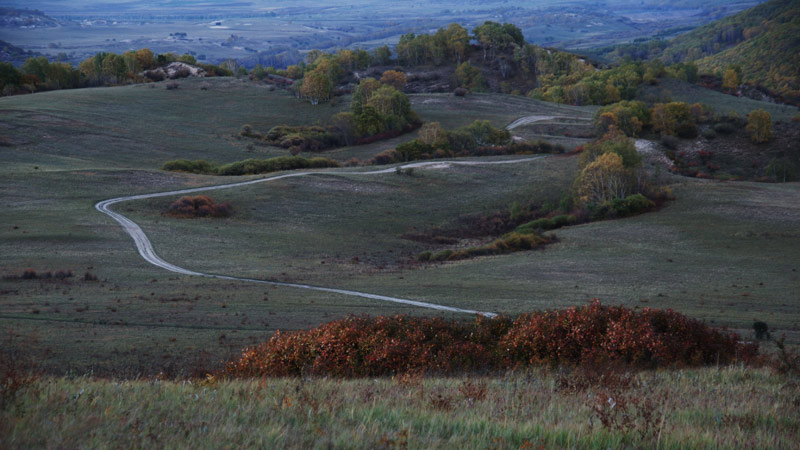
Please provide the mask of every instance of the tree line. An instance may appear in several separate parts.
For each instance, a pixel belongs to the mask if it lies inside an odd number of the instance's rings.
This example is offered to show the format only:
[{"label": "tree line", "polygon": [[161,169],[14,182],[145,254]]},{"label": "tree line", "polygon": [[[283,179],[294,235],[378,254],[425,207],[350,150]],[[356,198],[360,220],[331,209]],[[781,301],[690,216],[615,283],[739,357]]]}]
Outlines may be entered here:
[{"label": "tree line", "polygon": [[154,54],[148,47],[119,54],[108,52],[101,52],[83,61],[76,67],[64,62],[52,62],[45,56],[28,58],[19,69],[7,62],[0,63],[0,93],[5,96],[53,90],[100,86],[106,86],[153,81],[153,76],[148,77],[152,70],[176,62],[182,62],[203,68],[208,76],[231,76],[235,73],[230,70],[228,61],[218,66],[198,62],[194,56],[188,54],[180,55],[173,53]]}]

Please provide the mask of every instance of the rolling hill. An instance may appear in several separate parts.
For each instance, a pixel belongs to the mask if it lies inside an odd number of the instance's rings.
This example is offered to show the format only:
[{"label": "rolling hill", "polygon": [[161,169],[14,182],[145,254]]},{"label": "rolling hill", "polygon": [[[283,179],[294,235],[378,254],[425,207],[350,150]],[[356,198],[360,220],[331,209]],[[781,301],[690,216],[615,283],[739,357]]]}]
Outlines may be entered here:
[{"label": "rolling hill", "polygon": [[800,101],[800,6],[799,2],[791,0],[772,0],[756,7],[691,31],[672,40],[662,52],[661,59],[668,63],[695,61],[701,70],[721,74],[726,68],[737,66],[741,69],[742,82],[760,85],[791,101]]}]

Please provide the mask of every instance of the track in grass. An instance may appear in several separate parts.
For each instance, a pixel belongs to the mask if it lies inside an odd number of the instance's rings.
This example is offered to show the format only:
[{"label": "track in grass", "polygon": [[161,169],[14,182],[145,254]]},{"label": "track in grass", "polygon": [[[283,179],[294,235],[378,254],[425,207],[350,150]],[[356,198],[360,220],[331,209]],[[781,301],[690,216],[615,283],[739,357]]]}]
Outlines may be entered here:
[{"label": "track in grass", "polygon": [[419,168],[438,169],[445,169],[455,165],[475,166],[525,163],[542,158],[542,156],[509,160],[491,161],[426,161],[378,170],[363,172],[339,172],[333,171],[311,172],[299,172],[228,184],[122,197],[105,200],[96,204],[95,208],[118,222],[126,233],[132,237],[139,253],[147,262],[166,270],[184,275],[199,276],[226,280],[265,284],[277,286],[311,290],[397,303],[426,308],[459,313],[477,314],[494,318],[495,313],[478,311],[447,306],[414,300],[348,290],[294,283],[246,278],[193,271],[167,262],[157,255],[151,242],[139,225],[123,215],[110,209],[112,205],[128,201],[232,188],[282,179],[318,174],[335,175],[372,175],[392,173],[399,169]]}]

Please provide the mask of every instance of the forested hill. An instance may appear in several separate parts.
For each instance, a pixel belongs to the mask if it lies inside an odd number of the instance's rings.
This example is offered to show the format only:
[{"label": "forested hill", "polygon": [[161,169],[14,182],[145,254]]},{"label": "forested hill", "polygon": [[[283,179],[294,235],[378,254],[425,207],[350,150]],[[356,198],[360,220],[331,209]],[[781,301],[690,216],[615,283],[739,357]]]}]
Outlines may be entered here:
[{"label": "forested hill", "polygon": [[800,2],[796,0],[772,0],[748,10],[712,23],[675,38],[662,50],[661,59],[668,63],[695,61],[702,71],[722,75],[728,68],[735,68],[743,82],[760,85],[788,99],[800,100]]}]

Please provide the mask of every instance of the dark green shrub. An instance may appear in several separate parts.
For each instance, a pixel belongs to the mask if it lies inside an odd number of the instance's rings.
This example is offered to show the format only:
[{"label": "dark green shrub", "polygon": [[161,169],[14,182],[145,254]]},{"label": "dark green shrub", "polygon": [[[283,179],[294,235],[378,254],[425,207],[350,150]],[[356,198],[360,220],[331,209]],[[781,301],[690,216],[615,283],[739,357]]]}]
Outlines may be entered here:
[{"label": "dark green shrub", "polygon": [[307,158],[296,156],[283,156],[273,158],[260,160],[256,159],[251,159],[235,162],[218,167],[217,175],[247,175],[267,173],[279,171],[290,170],[314,168],[339,167],[340,165],[337,161],[324,157]]},{"label": "dark green shrub", "polygon": [[616,198],[611,201],[611,206],[618,217],[623,217],[642,213],[647,211],[656,204],[641,194],[635,194],[622,199]]},{"label": "dark green shrub", "polygon": [[753,328],[755,333],[755,337],[759,340],[770,337],[768,326],[766,322],[760,321],[755,321],[753,324]]},{"label": "dark green shrub", "polygon": [[543,218],[532,221],[517,227],[514,231],[515,233],[526,234],[533,234],[542,231],[552,230],[575,223],[577,220],[576,216],[572,215],[561,215],[551,218]]},{"label": "dark green shrub", "polygon": [[661,143],[666,147],[672,150],[673,150],[677,148],[680,141],[677,137],[670,135],[662,135],[661,138]]},{"label": "dark green shrub", "polygon": [[414,140],[398,145],[396,149],[396,153],[401,161],[413,161],[421,158],[423,154],[431,154],[434,150],[432,146],[426,144],[415,138]]},{"label": "dark green shrub", "polygon": [[710,140],[712,140],[716,138],[717,134],[714,130],[713,128],[707,128],[703,130],[702,135],[705,139]]},{"label": "dark green shrub", "polygon": [[736,129],[734,125],[728,122],[719,122],[713,125],[713,129],[716,133],[725,134],[729,134],[733,133]]},{"label": "dark green shrub", "polygon": [[181,159],[166,162],[162,167],[162,170],[177,172],[183,172],[199,174],[216,174],[219,165],[203,160],[193,160]]}]

